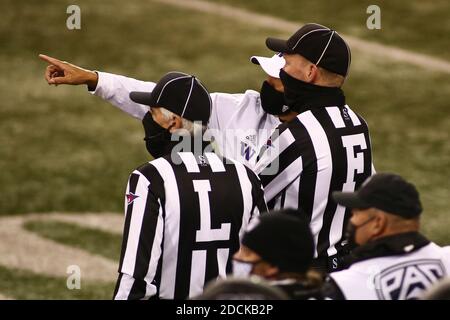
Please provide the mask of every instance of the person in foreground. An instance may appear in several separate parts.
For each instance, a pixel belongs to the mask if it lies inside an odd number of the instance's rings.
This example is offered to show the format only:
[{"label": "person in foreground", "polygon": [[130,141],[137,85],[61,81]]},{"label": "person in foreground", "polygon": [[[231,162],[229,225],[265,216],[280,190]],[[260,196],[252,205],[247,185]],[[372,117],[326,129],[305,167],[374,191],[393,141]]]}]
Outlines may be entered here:
[{"label": "person in foreground", "polygon": [[307,23],[286,40],[267,37],[266,44],[269,49],[283,54],[285,65],[279,72],[288,111],[284,116],[284,122],[278,126],[261,152],[254,169],[261,179],[265,192],[265,197],[270,209],[295,208],[308,221],[314,238],[315,245],[313,267],[320,272],[333,272],[341,269],[341,262],[351,249],[344,240],[345,225],[350,217],[350,211],[336,204],[331,197],[333,191],[354,191],[370,176],[374,173],[369,128],[364,119],[348,106],[342,87],[350,71],[351,59],[351,51],[343,37],[336,31],[318,24]]},{"label": "person in foreground", "polygon": [[357,246],[349,257],[347,264],[351,266],[345,270],[330,274],[323,288],[323,295],[331,299],[368,300],[397,300],[418,299],[431,286],[450,273],[450,247],[441,247],[430,241],[420,233],[420,218],[422,211],[422,207],[416,187],[396,174],[378,173],[367,180],[357,192],[333,192],[333,198],[338,204],[352,209],[352,216],[348,226],[347,237],[350,242],[354,242]]},{"label": "person in foreground", "polygon": [[[137,103],[148,105],[151,109],[144,119],[144,126],[150,138],[159,137],[160,144],[148,144],[156,159],[139,167],[131,173],[127,184],[125,202],[125,223],[118,279],[114,295],[114,299],[184,299],[202,294],[205,283],[227,275],[231,270],[231,257],[238,249],[244,231],[251,220],[267,209],[260,181],[252,171],[236,161],[227,161],[211,151],[210,144],[202,139],[211,110],[211,100],[208,92],[198,79],[193,76],[178,72],[170,72],[160,79],[152,91],[130,92],[130,98]],[[178,137],[183,140],[175,145],[173,139]]]},{"label": "person in foreground", "polygon": [[314,245],[313,238],[307,221],[298,217],[298,213],[292,208],[266,214],[253,221],[244,235],[239,251],[233,256],[233,277],[245,277],[258,276],[264,278],[269,284],[282,290],[291,299],[304,299],[317,298],[322,280],[321,275],[314,271],[309,271],[313,261]]}]

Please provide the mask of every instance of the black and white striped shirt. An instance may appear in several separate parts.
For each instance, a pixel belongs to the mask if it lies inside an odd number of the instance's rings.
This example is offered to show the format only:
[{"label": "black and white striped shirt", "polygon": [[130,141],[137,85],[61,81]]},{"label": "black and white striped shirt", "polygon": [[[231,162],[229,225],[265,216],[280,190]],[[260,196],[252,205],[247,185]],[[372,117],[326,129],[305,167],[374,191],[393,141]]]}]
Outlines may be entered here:
[{"label": "black and white striped shirt", "polygon": [[331,197],[332,191],[353,191],[361,185],[366,178],[373,174],[371,146],[368,128],[366,122],[346,105],[345,106],[315,107],[301,113],[294,120],[279,126],[260,155],[255,171],[259,174],[265,190],[265,195],[270,208],[300,208],[306,215],[316,242],[315,257],[327,257],[332,256],[340,252],[344,244],[343,237],[345,227],[351,211],[336,204]]},{"label": "black and white striped shirt", "polygon": [[231,257],[238,249],[244,231],[252,218],[267,210],[262,187],[258,177],[249,169],[240,163],[219,158],[215,153],[207,152],[197,155],[191,152],[178,152],[152,161],[140,167],[131,174],[127,185],[125,207],[126,215],[118,281],[114,295],[114,299],[147,299],[151,298],[170,299],[183,299],[201,294],[205,283],[218,277],[225,277],[231,270]]}]

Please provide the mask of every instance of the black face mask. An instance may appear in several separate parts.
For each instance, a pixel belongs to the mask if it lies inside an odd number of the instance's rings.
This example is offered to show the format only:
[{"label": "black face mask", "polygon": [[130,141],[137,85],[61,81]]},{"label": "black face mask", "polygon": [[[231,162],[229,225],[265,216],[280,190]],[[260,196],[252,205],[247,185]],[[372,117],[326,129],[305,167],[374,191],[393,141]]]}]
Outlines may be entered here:
[{"label": "black face mask", "polygon": [[289,75],[282,69],[280,69],[280,80],[282,81],[284,88],[284,93],[285,101],[289,107],[292,110],[300,113],[311,107],[341,106],[345,105],[345,97],[342,90],[337,87],[329,87],[319,86],[299,80]]},{"label": "black face mask", "polygon": [[356,233],[357,229],[362,227],[374,219],[376,217],[371,217],[373,218],[370,218],[360,225],[356,226],[351,222],[349,221],[347,225],[345,236],[345,237],[347,240],[350,247],[353,248],[358,246],[360,245],[356,243]]},{"label": "black face mask", "polygon": [[150,112],[148,112],[144,117],[142,121],[144,127],[146,147],[148,151],[155,159],[163,156],[170,153],[175,142],[171,141],[171,134],[169,129],[165,129],[155,122]]},{"label": "black face mask", "polygon": [[264,111],[270,114],[275,115],[279,115],[286,111],[288,108],[285,101],[284,94],[276,89],[266,81],[264,81],[261,88],[260,93],[261,105]]}]

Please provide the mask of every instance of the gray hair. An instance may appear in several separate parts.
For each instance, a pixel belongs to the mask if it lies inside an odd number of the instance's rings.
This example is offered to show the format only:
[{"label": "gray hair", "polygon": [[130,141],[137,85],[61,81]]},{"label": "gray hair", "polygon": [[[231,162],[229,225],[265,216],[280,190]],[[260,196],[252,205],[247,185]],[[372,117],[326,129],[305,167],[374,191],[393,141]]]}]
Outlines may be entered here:
[{"label": "gray hair", "polygon": [[[202,135],[206,129],[206,125],[204,125],[200,122],[194,121],[196,122],[193,122],[184,118],[181,118],[182,122],[182,126],[177,133],[178,134],[182,136],[186,136],[188,135],[193,136]],[[176,114],[162,107],[160,109],[162,114],[165,118],[168,121],[172,119]]]}]

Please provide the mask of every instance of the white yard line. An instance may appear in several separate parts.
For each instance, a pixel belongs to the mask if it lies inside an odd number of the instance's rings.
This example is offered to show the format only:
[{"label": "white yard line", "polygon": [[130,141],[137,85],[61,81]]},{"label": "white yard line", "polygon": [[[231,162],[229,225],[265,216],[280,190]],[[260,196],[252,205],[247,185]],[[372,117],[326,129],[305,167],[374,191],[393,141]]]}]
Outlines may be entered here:
[{"label": "white yard line", "polygon": [[0,293],[0,300],[12,300],[12,298],[10,298]]},{"label": "white yard line", "polygon": [[[42,215],[34,215],[12,216],[0,218],[0,265],[10,268],[26,270],[41,274],[53,276],[67,277],[67,267],[71,265],[76,265],[80,267],[82,279],[106,281],[115,282],[117,275],[118,261],[112,261],[101,256],[92,254],[80,249],[64,245],[48,239],[43,238],[36,234],[25,230],[22,226],[24,222],[34,219],[59,219],[54,214]],[[73,220],[84,221],[84,225],[90,224],[92,227],[94,220],[91,215],[80,214],[78,218],[74,218],[75,215],[70,215]],[[117,215],[111,216],[103,214],[98,214],[99,219],[104,219],[105,223],[110,218],[114,220]],[[62,218],[63,221],[69,221],[71,218]],[[111,229],[117,230],[119,226],[115,226]],[[80,238],[80,243],[84,240]],[[108,222],[104,225],[110,225]]]},{"label": "white yard line", "polygon": [[[293,32],[301,26],[302,22],[293,22],[274,17],[267,15],[251,12],[247,10],[226,5],[199,0],[152,0],[154,1],[179,7],[217,15],[246,23],[252,25],[271,29],[289,33]],[[435,57],[406,50],[361,39],[353,36],[343,35],[352,49],[360,50],[363,53],[400,62],[404,62],[438,72],[450,73],[450,62]]]},{"label": "white yard line", "polygon": [[81,226],[97,229],[121,235],[123,231],[124,215],[115,213],[85,213],[81,214],[59,213],[50,213],[52,214],[38,215],[33,215],[28,217],[43,218],[47,220],[54,220],[63,222],[74,223]]}]

